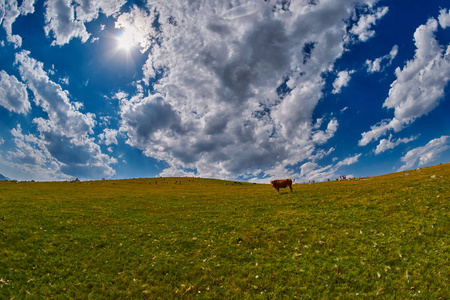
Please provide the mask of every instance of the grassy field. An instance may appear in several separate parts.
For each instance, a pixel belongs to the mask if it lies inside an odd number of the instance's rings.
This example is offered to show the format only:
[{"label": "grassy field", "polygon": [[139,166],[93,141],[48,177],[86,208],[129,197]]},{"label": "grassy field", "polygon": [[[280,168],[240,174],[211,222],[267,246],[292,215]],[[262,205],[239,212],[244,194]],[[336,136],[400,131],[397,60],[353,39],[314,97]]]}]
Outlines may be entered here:
[{"label": "grassy field", "polygon": [[284,189],[279,195],[270,185],[244,183],[240,186],[227,181],[191,178],[169,178],[75,182],[0,182],[0,299],[78,298],[83,299],[143,299],[204,298],[220,299],[313,298],[397,298],[450,299],[450,164],[442,165],[358,180],[293,185],[293,194]]}]

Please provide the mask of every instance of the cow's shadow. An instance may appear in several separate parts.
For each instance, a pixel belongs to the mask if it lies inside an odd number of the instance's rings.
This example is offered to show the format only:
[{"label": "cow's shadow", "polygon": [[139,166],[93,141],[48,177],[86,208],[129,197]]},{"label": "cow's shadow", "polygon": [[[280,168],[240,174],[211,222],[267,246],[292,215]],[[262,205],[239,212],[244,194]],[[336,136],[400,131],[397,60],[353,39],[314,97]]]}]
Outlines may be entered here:
[{"label": "cow's shadow", "polygon": [[283,191],[285,192],[280,191],[279,193],[275,193],[275,196],[284,196],[294,194],[297,192],[295,191],[291,191],[293,192],[289,191]]}]

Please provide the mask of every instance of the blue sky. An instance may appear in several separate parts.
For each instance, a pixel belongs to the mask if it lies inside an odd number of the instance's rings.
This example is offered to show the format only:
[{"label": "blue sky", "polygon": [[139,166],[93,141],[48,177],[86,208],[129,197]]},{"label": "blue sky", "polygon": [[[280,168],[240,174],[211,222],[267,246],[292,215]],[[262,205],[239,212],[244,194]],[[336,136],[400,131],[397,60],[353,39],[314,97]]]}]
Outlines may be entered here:
[{"label": "blue sky", "polygon": [[164,176],[196,176],[262,182],[289,177],[301,182],[333,179],[342,175],[359,177],[376,175],[450,162],[450,6],[446,0],[417,1],[335,0],[216,0],[204,1],[44,0],[3,0],[0,6],[0,173],[10,178],[22,180],[51,180],[121,178]]}]

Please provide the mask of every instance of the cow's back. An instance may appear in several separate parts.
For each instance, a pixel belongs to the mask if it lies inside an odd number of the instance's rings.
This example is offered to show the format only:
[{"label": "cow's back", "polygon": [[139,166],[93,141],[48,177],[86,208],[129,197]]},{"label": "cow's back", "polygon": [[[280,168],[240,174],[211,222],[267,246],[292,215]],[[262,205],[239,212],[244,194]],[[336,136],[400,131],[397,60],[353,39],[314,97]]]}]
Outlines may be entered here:
[{"label": "cow's back", "polygon": [[277,188],[275,189],[282,188],[291,187],[292,185],[292,180],[290,179],[285,179],[283,180],[274,180],[271,182],[273,187]]}]

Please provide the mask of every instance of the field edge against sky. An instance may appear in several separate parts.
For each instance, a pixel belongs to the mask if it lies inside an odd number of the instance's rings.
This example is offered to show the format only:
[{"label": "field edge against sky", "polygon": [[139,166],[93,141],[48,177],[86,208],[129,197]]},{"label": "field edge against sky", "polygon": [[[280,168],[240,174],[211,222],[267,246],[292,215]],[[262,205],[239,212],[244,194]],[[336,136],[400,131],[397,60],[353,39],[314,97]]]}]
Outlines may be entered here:
[{"label": "field edge against sky", "polygon": [[190,176],[263,182],[276,178],[290,177],[300,182],[333,179],[340,176],[372,176],[450,161],[450,87],[450,5],[445,0],[418,1],[336,0],[212,0],[208,1],[42,0],[4,0],[0,6],[0,174],[19,180],[49,180],[123,178],[166,176]]}]

